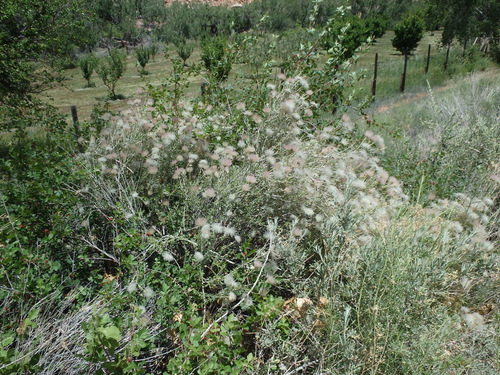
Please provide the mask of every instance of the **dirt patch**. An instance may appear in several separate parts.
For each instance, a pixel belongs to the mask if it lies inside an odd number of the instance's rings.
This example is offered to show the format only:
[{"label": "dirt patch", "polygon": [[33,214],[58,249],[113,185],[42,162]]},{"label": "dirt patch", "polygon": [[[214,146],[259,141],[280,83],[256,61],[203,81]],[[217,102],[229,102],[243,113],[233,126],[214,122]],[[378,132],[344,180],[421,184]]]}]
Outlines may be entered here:
[{"label": "dirt patch", "polygon": [[382,113],[387,111],[390,109],[409,103],[419,100],[429,95],[428,94],[428,93],[421,92],[415,94],[410,97],[404,99],[394,103],[390,106],[386,105],[382,105],[377,108],[376,112],[378,113]]}]

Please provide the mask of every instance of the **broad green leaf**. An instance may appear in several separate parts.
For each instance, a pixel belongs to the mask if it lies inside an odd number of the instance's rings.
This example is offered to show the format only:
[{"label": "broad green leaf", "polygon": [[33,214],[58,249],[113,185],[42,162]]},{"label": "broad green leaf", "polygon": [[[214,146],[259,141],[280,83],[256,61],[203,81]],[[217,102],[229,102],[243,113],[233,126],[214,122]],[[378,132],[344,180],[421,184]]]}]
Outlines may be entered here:
[{"label": "broad green leaf", "polygon": [[112,339],[118,341],[121,339],[121,335],[118,327],[114,326],[108,326],[110,327],[101,328],[100,331],[104,334],[107,339]]}]

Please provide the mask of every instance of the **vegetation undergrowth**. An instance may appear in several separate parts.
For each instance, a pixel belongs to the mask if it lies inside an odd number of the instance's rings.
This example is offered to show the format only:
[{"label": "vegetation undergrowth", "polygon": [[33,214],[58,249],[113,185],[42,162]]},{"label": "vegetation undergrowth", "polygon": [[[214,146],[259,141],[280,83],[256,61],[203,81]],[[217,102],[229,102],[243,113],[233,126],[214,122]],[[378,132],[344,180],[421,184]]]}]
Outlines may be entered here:
[{"label": "vegetation undergrowth", "polygon": [[[1,217],[0,304],[0,373],[79,374],[395,374],[498,373],[499,337],[499,185],[497,129],[490,125],[498,93],[492,85],[486,99],[479,96],[466,106],[431,95],[433,110],[426,121],[414,124],[423,142],[405,143],[408,160],[394,159],[405,154],[385,132],[388,128],[363,116],[364,107],[353,108],[350,91],[359,77],[351,69],[356,58],[343,43],[348,27],[334,37],[335,19],[319,32],[311,27],[282,72],[260,56],[249,57],[247,79],[252,82],[244,88],[223,81],[235,55],[223,39],[206,41],[206,71],[173,57],[174,73],[158,86],[148,85],[142,98],[129,101],[121,112],[95,109],[92,120],[82,124],[77,141],[53,112],[43,119],[45,141],[31,139],[21,126],[6,158],[0,160]],[[204,95],[190,100],[185,96],[193,75],[201,75],[208,85]],[[256,36],[248,32],[233,50],[251,51]],[[465,140],[471,148],[486,145],[478,155],[463,162]],[[329,45],[325,63],[319,63],[318,45]],[[422,169],[416,169],[411,157],[419,158]],[[470,123],[481,130],[471,134]]]}]

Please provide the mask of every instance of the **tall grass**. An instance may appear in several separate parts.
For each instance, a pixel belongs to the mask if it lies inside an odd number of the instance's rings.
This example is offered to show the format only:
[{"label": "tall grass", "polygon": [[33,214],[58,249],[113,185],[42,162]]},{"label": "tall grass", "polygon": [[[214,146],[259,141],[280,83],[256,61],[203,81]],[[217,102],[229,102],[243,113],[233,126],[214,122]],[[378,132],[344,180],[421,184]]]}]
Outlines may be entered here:
[{"label": "tall grass", "polygon": [[465,192],[472,195],[485,194],[493,196],[499,192],[493,180],[499,171],[498,161],[500,156],[498,117],[500,94],[498,87],[498,77],[482,77],[473,73],[467,80],[450,83],[450,88],[440,92],[429,87],[429,94],[427,98],[413,102],[409,105],[397,106],[383,114],[374,115],[378,122],[393,125],[386,128],[390,131],[398,130],[404,134],[403,138],[393,137],[389,145],[386,159],[392,170],[405,181],[415,197],[420,189],[432,196],[449,197],[456,193]]}]

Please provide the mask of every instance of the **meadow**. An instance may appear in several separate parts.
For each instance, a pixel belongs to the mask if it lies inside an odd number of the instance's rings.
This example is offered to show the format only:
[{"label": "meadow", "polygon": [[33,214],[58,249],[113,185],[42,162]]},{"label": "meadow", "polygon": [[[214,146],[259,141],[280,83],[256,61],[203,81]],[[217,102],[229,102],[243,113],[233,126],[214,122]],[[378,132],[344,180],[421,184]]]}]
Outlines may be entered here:
[{"label": "meadow", "polygon": [[[483,70],[495,67],[494,63],[476,54],[463,64],[462,49],[458,45],[451,50],[449,65],[447,72],[443,70],[446,52],[440,45],[441,31],[426,32],[418,47],[412,54],[409,60],[406,94],[414,94],[427,92],[428,84],[432,87],[443,85],[453,77],[460,77],[475,70]],[[379,68],[377,88],[377,100],[398,98],[404,57],[391,46],[391,40],[394,36],[393,31],[388,31],[380,38],[376,39],[374,43],[361,53],[354,68],[364,77],[355,86],[357,99],[361,100],[371,95],[374,59],[375,54],[379,53]],[[62,82],[43,93],[60,112],[70,115],[70,105],[77,105],[81,120],[88,120],[94,105],[108,103],[108,91],[95,72],[90,80],[96,87],[88,87],[79,67],[65,70]],[[159,43],[159,52],[147,65],[148,75],[140,76],[136,57],[132,49],[127,55],[126,62],[127,67],[123,78],[118,81],[117,90],[126,98],[121,101],[109,101],[110,108],[117,110],[123,105],[123,101],[140,97],[136,92],[148,84],[159,85],[163,79],[173,72],[172,59],[178,56],[176,45]],[[279,71],[283,52],[269,50],[269,35],[258,35],[256,49],[263,49],[257,52],[270,60],[275,60],[276,71]],[[227,85],[237,85],[240,81],[241,75],[248,75],[251,70],[247,64],[236,62],[233,67]],[[188,91],[189,98],[199,95],[202,82],[207,82],[206,77],[199,76],[190,78],[191,85]],[[193,52],[187,60],[188,64],[200,64],[200,42],[191,41]],[[424,74],[427,55],[427,47],[430,43],[432,47],[429,74]],[[291,32],[288,43],[297,48],[298,43]],[[97,56],[105,56],[107,52],[103,50],[97,52]],[[287,39],[286,34],[280,42]],[[319,60],[326,61],[325,56]]]},{"label": "meadow", "polygon": [[[28,132],[12,139],[9,157],[2,158],[0,296],[0,374],[357,374],[497,374],[500,370],[500,247],[500,129],[498,122],[500,95],[498,66],[471,48],[465,59],[455,47],[447,73],[442,72],[443,51],[434,54],[429,75],[422,75],[427,44],[435,44],[440,34],[427,34],[411,58],[406,94],[398,93],[401,59],[390,47],[390,31],[358,58],[340,60],[339,48],[318,52],[315,32],[290,34],[290,42],[271,35],[246,34],[226,47],[236,56],[229,79],[217,81],[212,71],[191,69],[201,58],[201,47],[196,45],[187,67],[160,54],[146,66],[149,75],[139,76],[133,53],[126,57],[127,71],[116,87],[125,100],[107,101],[107,90],[94,75],[95,87],[88,88],[78,69],[68,69],[62,82],[46,92],[54,106],[69,119],[69,105],[77,105],[80,117],[80,138],[76,141],[69,121],[56,127],[50,122],[35,124],[43,130],[32,137]],[[379,88],[374,102],[369,98],[370,74],[375,52],[380,56]],[[204,97],[200,93],[201,82],[209,83]],[[279,65],[288,62],[282,74]]]}]

